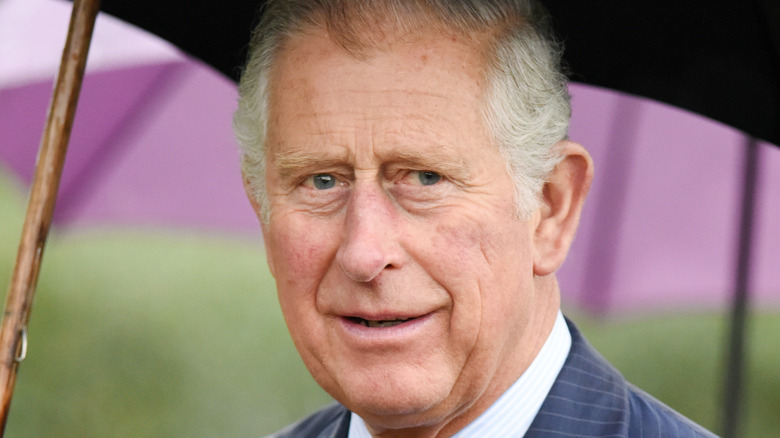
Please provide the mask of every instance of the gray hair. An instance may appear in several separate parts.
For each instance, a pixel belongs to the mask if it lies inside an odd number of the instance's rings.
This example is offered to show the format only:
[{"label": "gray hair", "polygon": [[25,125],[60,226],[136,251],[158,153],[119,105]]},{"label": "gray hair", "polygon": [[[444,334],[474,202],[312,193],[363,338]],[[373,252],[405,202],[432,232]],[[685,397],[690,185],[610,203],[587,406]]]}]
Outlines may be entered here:
[{"label": "gray hair", "polygon": [[445,30],[471,35],[479,33],[487,35],[485,77],[487,81],[483,118],[507,162],[508,169],[515,181],[516,208],[520,217],[528,218],[538,205],[544,183],[561,158],[555,144],[566,138],[571,111],[565,76],[561,71],[561,47],[553,40],[546,14],[534,0],[269,0],[251,40],[248,59],[239,86],[239,103],[233,119],[234,130],[241,149],[241,169],[260,208],[263,220],[269,220],[269,209],[265,184],[265,142],[269,110],[270,74],[275,56],[291,38],[313,27],[325,27],[334,41],[359,60],[367,50],[381,48],[384,32]]}]

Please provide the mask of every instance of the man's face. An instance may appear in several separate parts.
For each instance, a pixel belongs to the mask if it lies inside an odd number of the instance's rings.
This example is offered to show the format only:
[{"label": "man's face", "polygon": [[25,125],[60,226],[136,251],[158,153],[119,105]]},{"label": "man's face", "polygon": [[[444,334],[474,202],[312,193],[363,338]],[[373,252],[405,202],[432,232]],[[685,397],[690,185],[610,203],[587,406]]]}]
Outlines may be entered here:
[{"label": "man's face", "polygon": [[535,330],[543,312],[557,307],[557,299],[536,290],[533,272],[533,237],[536,220],[522,221],[515,216],[513,184],[504,161],[481,120],[483,85],[478,48],[451,36],[426,36],[393,43],[389,50],[373,52],[366,60],[356,60],[335,46],[322,30],[295,37],[280,55],[273,73],[267,146],[267,187],[270,205],[270,221],[263,227],[269,264],[276,279],[280,304],[293,339],[312,376],[335,398],[363,417],[374,430],[439,425],[482,411],[519,376],[532,359],[545,337]]}]

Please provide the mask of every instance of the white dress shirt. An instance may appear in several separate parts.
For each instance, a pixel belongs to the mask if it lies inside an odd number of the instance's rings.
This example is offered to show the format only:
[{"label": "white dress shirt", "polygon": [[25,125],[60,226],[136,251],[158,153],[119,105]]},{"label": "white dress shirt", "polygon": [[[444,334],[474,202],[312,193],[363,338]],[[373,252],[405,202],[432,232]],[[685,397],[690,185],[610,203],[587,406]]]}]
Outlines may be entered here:
[{"label": "white dress shirt", "polygon": [[[571,346],[571,335],[561,312],[559,311],[553,328],[539,353],[528,368],[512,386],[491,406],[474,421],[452,437],[454,438],[487,437],[522,437],[527,431],[549,392],[567,357]],[[349,438],[372,438],[363,420],[353,412],[350,421]]]}]

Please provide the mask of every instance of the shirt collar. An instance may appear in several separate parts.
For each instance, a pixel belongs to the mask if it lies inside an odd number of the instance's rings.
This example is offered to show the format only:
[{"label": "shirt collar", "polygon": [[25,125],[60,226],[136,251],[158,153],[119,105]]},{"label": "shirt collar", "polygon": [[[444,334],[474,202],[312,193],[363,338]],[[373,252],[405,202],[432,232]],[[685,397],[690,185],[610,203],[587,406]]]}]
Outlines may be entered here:
[{"label": "shirt collar", "polygon": [[[567,357],[571,346],[571,335],[561,312],[559,310],[553,329],[536,357],[528,368],[512,386],[491,406],[474,421],[456,434],[453,438],[463,438],[489,436],[522,437],[527,431],[549,392]],[[372,438],[364,422],[357,414],[351,413],[350,425],[348,438]]]}]

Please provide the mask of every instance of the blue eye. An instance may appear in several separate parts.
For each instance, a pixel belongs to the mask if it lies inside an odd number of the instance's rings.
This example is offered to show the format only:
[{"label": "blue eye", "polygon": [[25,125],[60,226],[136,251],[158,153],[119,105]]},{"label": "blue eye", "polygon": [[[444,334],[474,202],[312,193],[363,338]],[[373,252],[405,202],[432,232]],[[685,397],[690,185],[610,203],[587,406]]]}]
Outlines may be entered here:
[{"label": "blue eye", "polygon": [[418,177],[421,184],[426,186],[433,185],[437,184],[441,179],[443,177],[439,174],[432,171],[418,171]]},{"label": "blue eye", "polygon": [[327,174],[318,174],[314,175],[312,181],[315,188],[319,190],[324,190],[329,189],[334,187],[336,183],[336,179],[333,175]]}]

